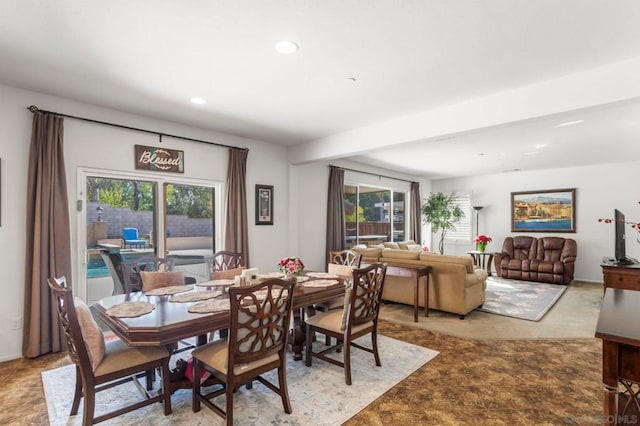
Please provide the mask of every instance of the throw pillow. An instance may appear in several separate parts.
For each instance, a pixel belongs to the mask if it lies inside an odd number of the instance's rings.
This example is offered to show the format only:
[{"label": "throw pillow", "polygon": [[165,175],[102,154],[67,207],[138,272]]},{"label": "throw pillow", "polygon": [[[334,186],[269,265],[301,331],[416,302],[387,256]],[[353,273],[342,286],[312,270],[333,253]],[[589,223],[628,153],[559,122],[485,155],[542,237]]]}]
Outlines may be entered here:
[{"label": "throw pillow", "polygon": [[373,245],[369,245],[368,248],[372,248],[383,249],[385,248],[384,244],[371,244]]},{"label": "throw pillow", "polygon": [[94,319],[88,306],[80,299],[76,297],[74,300],[76,314],[82,335],[93,371],[95,371],[97,367],[102,361],[105,354],[105,346],[104,335]]},{"label": "throw pillow", "polygon": [[241,268],[230,269],[221,271],[213,271],[211,278],[212,280],[225,279],[232,279],[236,276],[241,275],[244,270],[246,269],[245,267],[241,267]]},{"label": "throw pillow", "polygon": [[181,285],[185,285],[184,275],[184,271],[141,271],[140,273],[143,285],[142,291],[148,291],[156,288]]},{"label": "throw pillow", "polygon": [[398,249],[400,248],[398,244],[394,242],[384,242],[383,244],[385,248]]},{"label": "throw pillow", "polygon": [[400,249],[404,249],[407,250],[409,245],[415,245],[415,241],[411,240],[406,240],[408,241],[399,242],[397,243]]},{"label": "throw pillow", "polygon": [[418,244],[408,244],[407,246],[407,250],[412,251],[422,251],[422,246]]}]

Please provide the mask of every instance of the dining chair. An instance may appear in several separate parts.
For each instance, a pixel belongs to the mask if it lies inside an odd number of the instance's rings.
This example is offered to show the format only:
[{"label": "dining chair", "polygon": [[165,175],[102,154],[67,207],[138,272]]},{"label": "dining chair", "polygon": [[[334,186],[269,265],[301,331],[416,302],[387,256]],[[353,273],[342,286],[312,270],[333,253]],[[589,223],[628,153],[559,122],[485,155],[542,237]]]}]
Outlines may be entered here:
[{"label": "dining chair", "polygon": [[[352,270],[361,266],[362,254],[351,250],[343,250],[341,251],[334,251],[330,252],[329,264],[327,266],[327,272],[336,274],[347,280],[346,282],[352,278]],[[318,311],[326,312],[332,309],[342,309],[344,306],[344,297],[339,297],[334,299],[316,304],[314,305],[314,309]],[[331,337],[327,335],[325,339],[327,346],[331,345]]]},{"label": "dining chair", "polygon": [[[83,410],[82,425],[89,425],[100,422],[157,402],[164,402],[164,415],[171,414],[169,370],[169,352],[163,347],[129,347],[119,339],[105,342],[103,333],[93,318],[89,308],[81,299],[73,298],[72,289],[67,287],[66,277],[54,278],[47,280],[54,296],[59,317],[66,339],[70,358],[76,366],[76,381],[74,397],[70,413],[71,417],[78,413],[80,400],[83,399]],[[99,416],[95,416],[95,400],[98,392],[132,381],[142,391],[142,387],[138,382],[138,375],[155,369],[160,367],[162,374],[162,391],[153,397],[147,392],[143,395],[145,399]]]},{"label": "dining chair", "polygon": [[140,272],[145,271],[149,272],[156,271],[173,271],[173,265],[172,260],[155,256],[145,256],[134,260],[124,261],[121,264],[125,295],[135,291],[143,291],[143,284]]},{"label": "dining chair", "polygon": [[217,279],[224,279],[233,278],[235,275],[239,275],[246,266],[243,263],[243,258],[242,253],[227,251],[218,251],[211,256],[207,256],[204,258],[207,269],[208,275],[212,280]]},{"label": "dining chair", "polygon": [[[345,371],[345,381],[347,385],[351,385],[351,346],[355,347],[373,354],[377,366],[381,366],[377,344],[377,329],[378,317],[387,265],[377,262],[366,267],[354,269],[351,287],[345,295],[343,310],[337,309],[307,317],[305,359],[306,366],[312,366],[312,357],[316,357],[330,363],[343,367]],[[319,352],[313,352],[312,347],[313,336],[315,332],[337,338],[337,344],[329,347]],[[371,335],[372,348],[365,347],[353,341],[367,334]],[[336,351],[342,348],[343,356],[343,361],[329,357],[325,354]]]},{"label": "dining chair", "polygon": [[[227,425],[233,424],[233,403],[234,391],[243,384],[249,384],[256,379],[281,397],[284,410],[289,415],[292,411],[286,380],[286,351],[291,313],[293,290],[295,282],[291,280],[269,279],[258,284],[246,287],[233,287],[229,288],[230,312],[230,326],[227,338],[218,340],[199,347],[192,352],[194,363],[193,377],[198,378],[203,368],[209,371],[223,386],[206,394],[202,394],[200,380],[193,380],[193,393],[192,408],[194,412],[199,412],[202,403],[226,420]],[[277,386],[260,375],[275,369],[279,370]],[[226,405],[225,409],[213,403],[212,398],[222,394],[226,394]]]}]

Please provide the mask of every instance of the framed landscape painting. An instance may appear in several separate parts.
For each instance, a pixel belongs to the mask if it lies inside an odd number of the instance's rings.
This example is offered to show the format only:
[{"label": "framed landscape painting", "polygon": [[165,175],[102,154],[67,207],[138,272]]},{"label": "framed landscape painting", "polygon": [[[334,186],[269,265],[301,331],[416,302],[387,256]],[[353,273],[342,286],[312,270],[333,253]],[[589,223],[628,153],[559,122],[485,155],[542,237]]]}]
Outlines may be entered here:
[{"label": "framed landscape painting", "polygon": [[575,188],[567,189],[515,192],[511,192],[511,232],[575,232]]}]

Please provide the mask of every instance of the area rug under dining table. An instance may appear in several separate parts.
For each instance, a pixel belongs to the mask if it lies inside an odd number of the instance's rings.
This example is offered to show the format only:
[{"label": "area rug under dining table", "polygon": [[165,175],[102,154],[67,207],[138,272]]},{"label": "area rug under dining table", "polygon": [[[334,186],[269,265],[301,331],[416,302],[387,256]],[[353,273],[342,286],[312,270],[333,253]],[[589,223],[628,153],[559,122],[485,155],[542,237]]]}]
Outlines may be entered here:
[{"label": "area rug under dining table", "polygon": [[514,280],[491,276],[487,278],[487,286],[485,292],[485,302],[479,310],[485,312],[532,321],[540,321],[559,299],[569,286],[564,285]]},{"label": "area rug under dining table", "polygon": [[[382,366],[376,368],[373,355],[356,349],[352,349],[352,371],[353,383],[350,387],[344,383],[344,369],[314,358],[312,367],[306,367],[303,361],[294,361],[289,353],[287,368],[288,388],[293,411],[290,415],[284,413],[280,397],[258,382],[254,382],[253,389],[239,388],[234,397],[234,424],[247,425],[281,424],[294,425],[339,425],[357,413],[388,390],[439,354],[435,351],[379,335],[378,342]],[[173,415],[164,416],[161,403],[139,409],[103,423],[107,425],[169,425],[184,424],[221,425],[225,422],[204,405],[199,413],[193,413],[191,407],[191,390],[177,390],[172,396]],[[43,385],[51,425],[81,425],[82,403],[77,416],[69,417],[75,381],[75,365],[67,366],[42,372]],[[140,394],[132,383],[98,393],[96,399],[96,413],[100,414],[117,408],[127,401],[140,398]],[[370,336],[365,336],[358,341],[367,346],[371,346]],[[324,338],[319,337],[313,345],[323,346]],[[214,400],[224,406],[224,395]],[[274,377],[274,371],[264,376],[271,381]],[[179,357],[188,356],[183,353]]]}]

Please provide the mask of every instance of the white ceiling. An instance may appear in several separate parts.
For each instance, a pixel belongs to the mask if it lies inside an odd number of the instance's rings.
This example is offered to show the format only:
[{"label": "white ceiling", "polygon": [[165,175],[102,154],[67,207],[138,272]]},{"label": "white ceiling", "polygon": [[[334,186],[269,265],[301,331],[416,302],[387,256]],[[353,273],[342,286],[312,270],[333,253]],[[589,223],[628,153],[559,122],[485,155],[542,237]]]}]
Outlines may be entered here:
[{"label": "white ceiling", "polygon": [[[82,1],[2,0],[0,7],[0,83],[111,108],[285,145],[300,145],[395,118],[502,92],[640,57],[640,2],[633,0],[408,0],[212,0]],[[517,169],[545,168],[639,159],[640,107],[637,98],[617,103],[451,135],[427,138],[348,157],[354,160],[412,174],[438,178]],[[272,46],[281,39],[291,39],[301,46],[297,53],[286,56],[276,53]],[[199,107],[188,102],[193,95],[205,98],[208,104]],[[559,123],[584,119],[582,124],[556,128]]]}]

